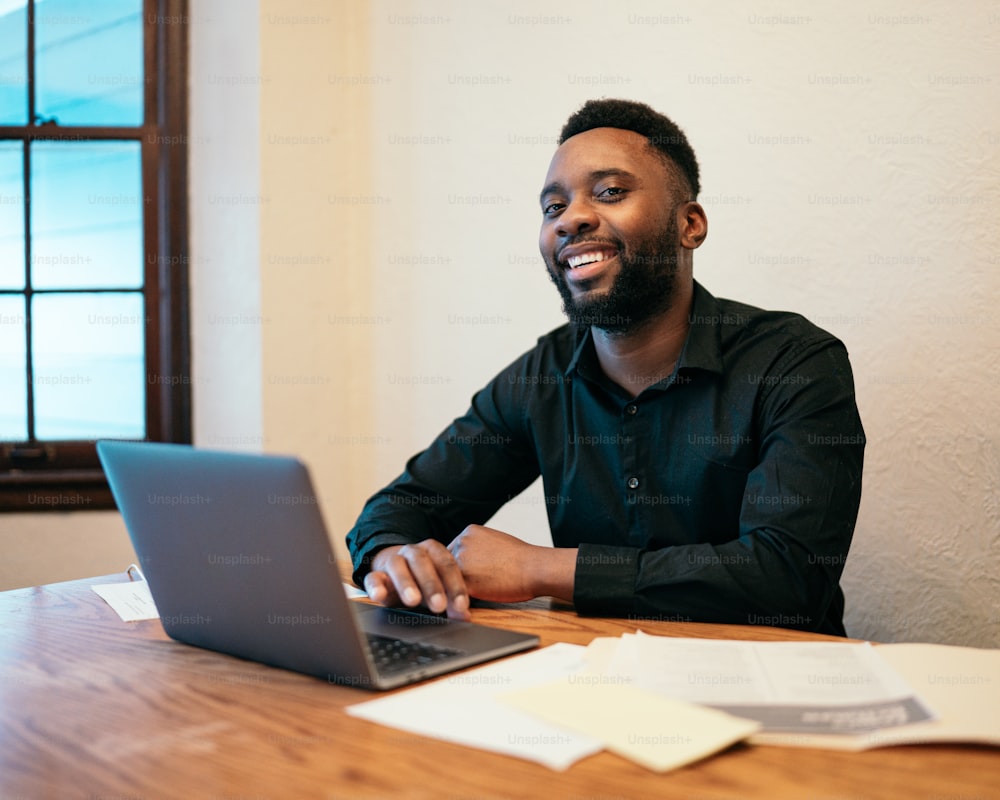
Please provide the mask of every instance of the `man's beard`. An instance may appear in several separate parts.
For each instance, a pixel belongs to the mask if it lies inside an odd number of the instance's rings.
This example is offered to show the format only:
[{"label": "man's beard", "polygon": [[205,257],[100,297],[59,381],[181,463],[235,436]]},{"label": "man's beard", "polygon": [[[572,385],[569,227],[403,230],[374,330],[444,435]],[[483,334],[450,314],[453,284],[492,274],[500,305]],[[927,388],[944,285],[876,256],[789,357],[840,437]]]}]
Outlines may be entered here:
[{"label": "man's beard", "polygon": [[580,326],[592,326],[612,335],[622,335],[635,332],[670,308],[674,299],[678,266],[678,232],[676,220],[672,219],[669,227],[658,240],[643,242],[636,254],[628,255],[619,247],[621,268],[608,292],[590,299],[574,297],[561,269],[554,275],[552,269],[548,271],[563,300],[563,309],[572,324]]}]

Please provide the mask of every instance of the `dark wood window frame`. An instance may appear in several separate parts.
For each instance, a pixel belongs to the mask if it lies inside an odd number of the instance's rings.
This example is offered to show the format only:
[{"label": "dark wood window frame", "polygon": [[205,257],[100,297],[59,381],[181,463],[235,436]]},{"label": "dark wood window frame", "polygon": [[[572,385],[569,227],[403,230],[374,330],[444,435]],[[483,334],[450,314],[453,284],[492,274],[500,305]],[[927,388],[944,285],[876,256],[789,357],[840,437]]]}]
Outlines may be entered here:
[{"label": "dark wood window frame", "polygon": [[[188,307],[188,215],[187,190],[188,0],[144,0],[144,123],[137,127],[58,126],[36,119],[33,88],[29,93],[28,125],[0,127],[0,141],[21,141],[26,150],[31,142],[124,140],[141,142],[142,181],[144,201],[144,260],[146,403],[146,438],[153,441],[191,442],[190,349]],[[92,441],[46,441],[0,442],[0,511],[109,509],[115,507]],[[28,0],[28,83],[34,85],[34,1]],[[28,232],[29,179],[25,177],[25,219]],[[31,391],[30,365],[25,379]],[[25,261],[30,264],[30,246]]]}]

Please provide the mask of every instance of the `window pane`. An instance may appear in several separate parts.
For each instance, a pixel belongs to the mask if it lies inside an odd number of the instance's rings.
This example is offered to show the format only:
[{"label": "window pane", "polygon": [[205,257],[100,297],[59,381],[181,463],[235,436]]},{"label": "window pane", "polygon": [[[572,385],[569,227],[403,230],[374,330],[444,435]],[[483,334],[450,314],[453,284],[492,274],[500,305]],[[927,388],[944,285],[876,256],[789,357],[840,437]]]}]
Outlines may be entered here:
[{"label": "window pane", "polygon": [[26,347],[24,301],[22,296],[0,296],[0,388],[0,440],[23,441],[27,439]]},{"label": "window pane", "polygon": [[91,439],[103,437],[144,438],[145,432],[144,310],[140,293],[117,293],[95,294],[37,294],[32,301],[32,332],[36,433],[37,439]]},{"label": "window pane", "polygon": [[68,143],[48,142],[33,144],[31,153],[32,287],[38,289],[92,288],[141,288],[143,270],[140,142],[106,142]]},{"label": "window pane", "polygon": [[45,119],[55,118],[60,125],[141,125],[143,120],[142,0],[46,0],[37,4],[35,13],[36,75],[36,113]]},{"label": "window pane", "polygon": [[27,16],[25,0],[0,0],[0,83],[0,125],[22,125],[27,123],[28,104],[27,81]]},{"label": "window pane", "polygon": [[20,143],[10,142],[0,142],[0,289],[24,289],[24,238],[23,147]]}]

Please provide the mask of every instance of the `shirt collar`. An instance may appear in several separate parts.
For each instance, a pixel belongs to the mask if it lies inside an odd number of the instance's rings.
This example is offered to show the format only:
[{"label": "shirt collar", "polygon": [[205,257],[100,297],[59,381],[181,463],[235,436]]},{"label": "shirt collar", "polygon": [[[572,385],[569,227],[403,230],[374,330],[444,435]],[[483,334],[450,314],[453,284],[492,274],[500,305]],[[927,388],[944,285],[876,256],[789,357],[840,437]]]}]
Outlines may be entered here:
[{"label": "shirt collar", "polygon": [[[690,369],[699,369],[718,373],[722,373],[721,338],[722,315],[717,299],[696,281],[694,281],[692,307],[689,320],[690,326],[679,360],[677,370]],[[585,377],[595,374],[593,369],[585,369],[592,366],[596,367],[596,357],[590,327],[576,329],[577,344],[564,374],[569,376],[576,371]]]},{"label": "shirt collar", "polygon": [[699,369],[717,373],[722,373],[723,363],[721,350],[723,314],[717,299],[696,281],[694,281],[693,303],[689,319],[690,327],[679,361],[678,369]]}]

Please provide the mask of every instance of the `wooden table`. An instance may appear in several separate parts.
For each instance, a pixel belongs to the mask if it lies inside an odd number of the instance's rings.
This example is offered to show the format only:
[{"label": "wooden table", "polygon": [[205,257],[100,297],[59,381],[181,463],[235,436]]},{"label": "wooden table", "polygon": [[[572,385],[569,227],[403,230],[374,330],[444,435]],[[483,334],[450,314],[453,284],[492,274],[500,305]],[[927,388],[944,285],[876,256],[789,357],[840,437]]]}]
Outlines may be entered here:
[{"label": "wooden table", "polygon": [[[560,773],[532,763],[424,738],[349,717],[342,708],[376,695],[172,642],[157,621],[124,623],[89,586],[126,579],[118,575],[0,593],[0,798],[384,798],[632,798],[850,800],[881,798],[980,800],[1000,797],[1000,752],[993,748],[948,746],[893,747],[860,753],[739,745],[701,762],[661,776],[604,751]],[[560,641],[585,644],[598,635],[616,635],[637,628],[660,635],[771,640],[828,638],[772,628],[583,618],[546,600],[526,604],[475,609],[475,620],[539,634],[544,645]]]}]

